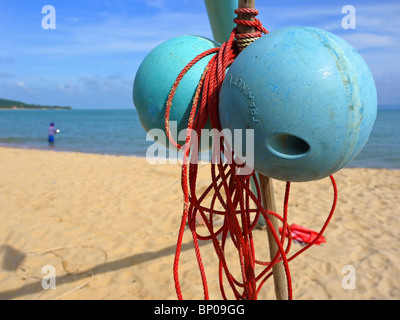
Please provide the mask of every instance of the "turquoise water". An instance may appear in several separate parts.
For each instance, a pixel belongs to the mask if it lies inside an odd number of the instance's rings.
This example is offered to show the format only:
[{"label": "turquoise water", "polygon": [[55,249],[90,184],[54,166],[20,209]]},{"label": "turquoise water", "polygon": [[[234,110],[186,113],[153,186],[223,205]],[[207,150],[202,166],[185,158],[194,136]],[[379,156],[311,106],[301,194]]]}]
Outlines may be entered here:
[{"label": "turquoise water", "polygon": [[[141,128],[136,110],[5,110],[0,112],[0,145],[21,148],[28,148],[101,154],[138,156],[145,157],[147,149],[151,142],[146,141],[146,132]],[[55,122],[55,127],[60,129],[60,134],[56,135],[54,146],[49,146],[47,139],[47,130],[51,122]]]},{"label": "turquoise water", "polygon": [[348,167],[384,168],[393,169],[400,169],[400,109],[395,110],[379,110],[375,124],[370,137],[365,147],[358,157],[349,164]]},{"label": "turquoise water", "polygon": [[[154,143],[146,140],[146,133],[141,126],[136,111],[132,110],[6,110],[0,111],[0,146],[76,152],[144,157],[148,147]],[[347,167],[358,167],[377,168],[400,169],[400,110],[380,110],[370,138],[366,146],[357,158],[350,163]],[[54,146],[49,146],[47,139],[47,128],[52,121],[62,131],[56,137],[56,142]]]}]

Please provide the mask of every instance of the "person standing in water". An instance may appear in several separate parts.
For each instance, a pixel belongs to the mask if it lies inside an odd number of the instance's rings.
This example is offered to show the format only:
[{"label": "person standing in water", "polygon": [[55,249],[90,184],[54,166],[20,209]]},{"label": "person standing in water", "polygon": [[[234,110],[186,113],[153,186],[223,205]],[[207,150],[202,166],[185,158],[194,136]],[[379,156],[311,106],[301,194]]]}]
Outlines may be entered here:
[{"label": "person standing in water", "polygon": [[54,123],[51,123],[48,129],[48,140],[50,144],[54,144],[55,140],[55,136],[59,131],[60,130],[56,129]]}]

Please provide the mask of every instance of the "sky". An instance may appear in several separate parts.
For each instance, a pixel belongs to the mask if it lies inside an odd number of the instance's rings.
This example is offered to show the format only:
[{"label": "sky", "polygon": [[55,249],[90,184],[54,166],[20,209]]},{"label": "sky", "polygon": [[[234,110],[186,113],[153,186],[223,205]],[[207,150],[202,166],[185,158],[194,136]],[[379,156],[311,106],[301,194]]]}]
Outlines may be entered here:
[{"label": "sky", "polygon": [[[45,105],[71,106],[75,109],[133,109],[132,90],[135,75],[141,63],[148,53],[159,44],[173,37],[190,34],[213,38],[204,0],[45,0],[0,0],[0,98]],[[316,27],[333,33],[343,38],[359,51],[369,66],[376,82],[380,106],[400,106],[400,0],[332,0],[328,1],[314,0],[256,0],[256,6],[260,11],[259,19],[269,31],[297,25]],[[346,14],[341,11],[346,4],[355,7],[356,19],[355,29],[344,29],[341,23]],[[41,13],[44,5],[52,5],[55,10],[56,29],[44,29],[41,23],[47,12]]]}]

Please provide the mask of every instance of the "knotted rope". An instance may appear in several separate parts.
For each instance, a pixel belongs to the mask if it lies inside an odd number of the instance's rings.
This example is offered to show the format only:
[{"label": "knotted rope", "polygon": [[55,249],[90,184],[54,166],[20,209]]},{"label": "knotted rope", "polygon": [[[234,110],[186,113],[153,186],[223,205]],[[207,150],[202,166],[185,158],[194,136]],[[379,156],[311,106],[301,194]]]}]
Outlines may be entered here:
[{"label": "knotted rope", "polygon": [[[214,140],[213,151],[213,159],[221,159],[221,154],[229,157],[233,161],[226,163],[219,161],[211,163],[211,178],[212,182],[202,194],[198,195],[196,189],[198,166],[198,155],[201,132],[209,119],[213,128],[222,131],[218,111],[219,95],[226,71],[246,45],[253,42],[263,34],[268,33],[259,20],[249,21],[235,19],[235,24],[255,27],[256,33],[239,34],[236,27],[232,32],[228,41],[219,48],[214,48],[197,55],[180,73],[171,90],[166,104],[165,127],[170,143],[179,149],[184,149],[184,155],[181,174],[181,181],[184,198],[183,211],[176,248],[173,270],[176,291],[179,299],[183,299],[179,277],[179,264],[184,232],[187,223],[192,235],[195,252],[203,286],[204,298],[209,299],[207,280],[198,241],[211,241],[213,245],[219,261],[219,282],[222,298],[227,299],[224,282],[224,276],[236,299],[255,300],[264,284],[272,275],[272,267],[277,263],[283,262],[288,286],[288,298],[292,299],[292,287],[289,266],[289,262],[313,245],[323,234],[335,210],[337,199],[337,190],[334,178],[330,177],[333,186],[334,196],[332,208],[317,238],[312,242],[290,257],[288,255],[291,245],[290,229],[288,225],[288,210],[290,182],[286,184],[283,216],[263,208],[261,201],[261,189],[254,171],[248,175],[237,174],[245,166],[236,159],[229,145],[225,143],[223,136],[219,136]],[[174,140],[170,131],[169,118],[175,92],[186,72],[199,61],[208,55],[213,55],[206,67],[195,92],[188,122],[185,145],[180,145]],[[272,261],[261,261],[256,259],[253,232],[261,215],[266,220],[267,227],[271,229],[279,250]],[[241,280],[234,278],[225,256],[225,249],[229,236],[237,250],[241,273]],[[274,229],[269,218],[270,214],[276,217],[283,223],[281,237]],[[208,233],[205,237],[197,232],[196,219],[199,215],[203,219]],[[258,11],[254,9],[237,9],[235,13],[250,13],[257,15]],[[223,217],[223,225],[216,229],[213,224],[216,217]],[[262,270],[256,275],[256,265],[261,266]],[[251,191],[251,181],[254,182],[256,192]],[[205,199],[211,196],[211,201],[207,206]],[[193,139],[193,133],[197,134],[198,139]]]},{"label": "knotted rope", "polygon": [[[263,33],[267,34],[268,32],[262,25],[261,21],[257,19],[254,21],[243,20],[236,18],[233,22],[238,25],[246,26],[255,28],[256,31],[251,33],[242,33],[240,34],[236,32],[236,40],[239,51],[243,50],[249,45],[261,37]],[[258,9],[251,8],[240,8],[235,10],[235,14],[252,14],[255,18],[259,13]]]}]

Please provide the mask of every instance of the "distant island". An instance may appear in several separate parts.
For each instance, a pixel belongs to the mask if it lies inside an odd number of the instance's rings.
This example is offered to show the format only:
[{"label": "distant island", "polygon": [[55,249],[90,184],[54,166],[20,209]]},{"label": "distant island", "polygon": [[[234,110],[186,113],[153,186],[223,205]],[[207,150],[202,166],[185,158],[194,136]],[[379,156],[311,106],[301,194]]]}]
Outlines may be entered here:
[{"label": "distant island", "polygon": [[31,110],[35,109],[50,110],[71,110],[73,109],[69,106],[64,107],[60,106],[47,106],[32,104],[28,104],[23,102],[11,100],[1,99],[0,97],[0,110],[6,110],[4,109],[10,110],[8,109],[15,110]]}]

